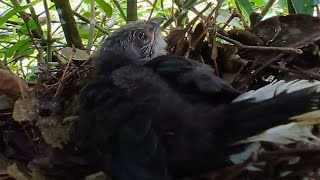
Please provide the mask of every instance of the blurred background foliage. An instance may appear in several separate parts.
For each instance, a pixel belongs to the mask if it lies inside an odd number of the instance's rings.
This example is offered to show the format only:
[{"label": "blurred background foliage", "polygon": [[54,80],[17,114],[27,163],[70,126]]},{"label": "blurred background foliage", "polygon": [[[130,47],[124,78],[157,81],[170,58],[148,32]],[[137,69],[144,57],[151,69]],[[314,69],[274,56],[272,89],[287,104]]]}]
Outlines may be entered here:
[{"label": "blurred background foliage", "polygon": [[[64,66],[70,58],[68,58],[72,52],[72,47],[84,50],[78,56],[77,60],[82,61],[88,60],[89,54],[93,54],[103,39],[116,28],[130,20],[145,19],[149,19],[153,17],[162,17],[166,19],[163,28],[165,34],[173,27],[179,27],[184,28],[194,17],[199,16],[207,17],[209,13],[211,13],[218,3],[222,3],[216,22],[217,26],[223,26],[236,10],[250,26],[253,17],[261,19],[265,19],[272,16],[291,14],[307,14],[318,16],[319,12],[318,4],[320,0],[204,0],[92,0],[71,0],[67,1],[55,0],[0,0],[0,68],[7,69],[23,77],[29,82],[36,82],[39,69],[46,69],[53,71],[58,67]],[[243,28],[244,24],[239,18],[234,18],[228,25],[226,29],[237,28]],[[203,13],[199,13],[209,5],[209,7]],[[67,17],[61,17],[61,12],[69,12],[63,14]]]}]

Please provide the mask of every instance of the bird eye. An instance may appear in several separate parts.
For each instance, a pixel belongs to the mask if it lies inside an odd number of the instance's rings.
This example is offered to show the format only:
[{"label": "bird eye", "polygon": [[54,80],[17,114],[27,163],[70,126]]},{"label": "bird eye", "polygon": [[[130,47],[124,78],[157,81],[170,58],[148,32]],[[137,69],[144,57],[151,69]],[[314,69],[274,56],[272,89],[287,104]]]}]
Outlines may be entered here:
[{"label": "bird eye", "polygon": [[140,32],[138,35],[140,39],[145,40],[149,37],[143,32]]}]

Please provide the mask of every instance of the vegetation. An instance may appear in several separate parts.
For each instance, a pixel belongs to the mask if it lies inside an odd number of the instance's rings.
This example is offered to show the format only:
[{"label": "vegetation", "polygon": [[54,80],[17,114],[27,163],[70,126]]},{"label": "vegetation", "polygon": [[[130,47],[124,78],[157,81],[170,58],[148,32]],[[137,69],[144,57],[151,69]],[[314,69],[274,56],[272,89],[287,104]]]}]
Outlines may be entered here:
[{"label": "vegetation", "polygon": [[[45,167],[51,167],[55,165],[68,165],[76,160],[56,152],[57,149],[69,149],[68,144],[71,140],[70,134],[72,123],[77,117],[77,94],[82,85],[78,80],[86,80],[93,68],[90,63],[95,52],[103,40],[118,27],[130,21],[148,19],[155,17],[162,17],[166,19],[162,25],[163,33],[167,40],[169,53],[188,57],[211,65],[215,70],[216,74],[231,82],[235,88],[245,91],[258,88],[279,77],[304,77],[320,80],[319,68],[315,72],[314,67],[320,67],[320,54],[319,50],[320,24],[319,18],[306,15],[320,16],[319,0],[127,0],[13,0],[0,0],[0,60],[0,131],[3,136],[0,141],[0,165],[0,170],[5,169],[5,173],[0,174],[0,178],[13,177],[17,179],[45,179],[41,173],[28,166],[33,163]],[[319,153],[319,149],[313,150],[301,148],[282,152],[283,147],[277,147],[279,151],[260,156],[271,163],[267,173],[284,174],[289,170],[305,166],[309,170],[318,165],[320,160],[315,159],[307,153]],[[283,156],[287,151],[289,155],[303,154],[306,161],[277,169],[279,162],[273,158],[274,154]],[[290,128],[287,134],[292,135],[298,131],[310,135],[297,140],[306,141],[313,137],[311,128],[302,130],[298,127]],[[244,172],[237,169],[229,173],[222,172],[223,177],[231,179]],[[21,171],[21,168],[11,162],[7,156],[24,165],[30,172]],[[266,178],[265,174],[251,173],[249,177]],[[283,17],[279,15],[294,15],[298,16]],[[251,64],[254,70],[246,67]],[[7,138],[14,133],[14,138]],[[4,151],[9,154],[4,158]],[[297,159],[287,158],[292,161]]]},{"label": "vegetation", "polygon": [[[39,67],[46,67],[53,68],[58,65],[62,65],[66,63],[66,54],[60,51],[66,47],[73,47],[86,50],[92,54],[105,36],[127,20],[146,19],[153,17],[163,17],[167,19],[163,26],[165,28],[172,26],[183,27],[205,7],[209,3],[213,4],[202,14],[206,17],[217,4],[217,1],[197,0],[144,0],[136,1],[114,0],[78,0],[62,1],[56,0],[52,2],[44,0],[9,0],[5,1],[1,0],[0,6],[3,10],[0,16],[1,45],[0,54],[1,62],[0,64],[2,69],[9,69],[31,82],[35,82],[38,77],[34,74],[39,71]],[[282,14],[302,13],[315,14],[315,6],[317,1],[311,0],[277,0],[220,0],[221,5],[220,10],[220,14],[217,20],[217,24],[222,26],[231,15],[233,10],[237,9],[249,25],[250,23],[250,16],[254,13],[261,13],[261,18]],[[58,13],[59,9],[67,13],[60,17]],[[235,26],[240,27],[244,25],[238,21]]]}]

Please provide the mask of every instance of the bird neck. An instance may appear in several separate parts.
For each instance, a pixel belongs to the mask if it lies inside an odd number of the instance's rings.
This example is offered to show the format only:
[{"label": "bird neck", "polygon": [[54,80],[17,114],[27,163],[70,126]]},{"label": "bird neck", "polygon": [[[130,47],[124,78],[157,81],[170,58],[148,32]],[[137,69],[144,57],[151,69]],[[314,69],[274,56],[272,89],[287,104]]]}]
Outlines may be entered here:
[{"label": "bird neck", "polygon": [[95,74],[98,75],[107,75],[111,73],[113,71],[121,67],[126,65],[131,64],[131,60],[121,51],[113,50],[109,49],[106,49],[102,50],[96,55],[95,60]]}]

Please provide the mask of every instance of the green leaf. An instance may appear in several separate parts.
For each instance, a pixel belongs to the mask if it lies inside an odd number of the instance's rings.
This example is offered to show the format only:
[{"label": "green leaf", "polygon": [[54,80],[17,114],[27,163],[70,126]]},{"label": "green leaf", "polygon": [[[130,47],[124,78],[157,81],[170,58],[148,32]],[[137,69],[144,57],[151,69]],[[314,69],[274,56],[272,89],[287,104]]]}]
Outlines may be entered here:
[{"label": "green leaf", "polygon": [[8,13],[3,14],[3,15],[0,19],[0,25],[4,24],[4,23],[14,15],[17,13],[18,13],[38,3],[42,1],[43,0],[35,0],[30,3],[24,6],[19,7],[15,8],[12,9],[7,12]]},{"label": "green leaf", "polygon": [[240,13],[243,15],[247,22],[250,22],[250,18],[249,17],[253,12],[253,10],[249,1],[247,0],[234,0],[237,7]]},{"label": "green leaf", "polygon": [[[17,31],[19,35],[24,35],[28,33],[27,25],[25,24],[21,25],[23,26],[16,28],[20,31]],[[29,21],[28,22],[29,31],[30,29],[31,31],[37,29],[37,28],[36,24],[34,20],[31,20]]]},{"label": "green leaf", "polygon": [[[82,28],[84,29],[79,29],[79,33],[81,37],[81,38],[86,39],[90,38],[89,37],[88,34],[89,36],[89,29],[86,29]],[[96,29],[93,31],[95,31],[95,35],[96,37],[100,37],[104,35],[103,33]]]},{"label": "green leaf", "polygon": [[313,15],[314,9],[314,0],[291,0],[292,4],[294,9],[297,14],[306,14]]},{"label": "green leaf", "polygon": [[280,8],[283,9],[287,9],[288,7],[288,5],[287,0],[279,0],[278,3]]},{"label": "green leaf", "polygon": [[106,16],[110,18],[112,15],[112,8],[110,4],[106,2],[104,1],[106,0],[96,0],[96,1],[106,14]]},{"label": "green leaf", "polygon": [[32,44],[29,40],[28,42],[27,42],[21,46],[19,47],[18,51],[18,55],[24,55],[29,54],[33,51],[32,50],[28,51],[26,50],[30,49],[30,48]]},{"label": "green leaf", "polygon": [[253,3],[255,7],[256,8],[264,5],[265,4],[264,0],[250,0],[251,5]]},{"label": "green leaf", "polygon": [[29,39],[26,39],[22,40],[18,42],[12,46],[7,49],[7,55],[8,57],[12,57],[15,52],[22,47],[27,43],[31,43],[29,41]]}]

